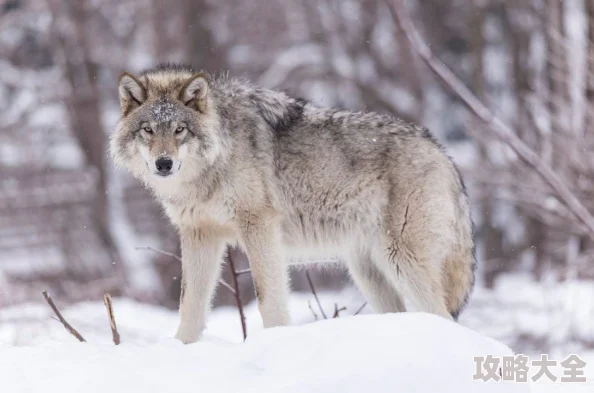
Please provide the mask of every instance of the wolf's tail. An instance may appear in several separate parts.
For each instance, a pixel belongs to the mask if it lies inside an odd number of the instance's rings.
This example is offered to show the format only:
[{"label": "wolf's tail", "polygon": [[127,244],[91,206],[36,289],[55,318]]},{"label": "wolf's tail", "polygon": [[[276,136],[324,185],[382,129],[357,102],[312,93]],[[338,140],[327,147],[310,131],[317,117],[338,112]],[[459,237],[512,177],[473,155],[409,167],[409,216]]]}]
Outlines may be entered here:
[{"label": "wolf's tail", "polygon": [[443,284],[447,309],[455,321],[467,303],[475,282],[476,261],[473,237],[473,225],[470,216],[470,211],[464,189],[464,187],[461,183],[461,194],[458,200],[460,204],[458,207],[459,211],[457,223],[457,234],[458,244],[455,246],[446,259],[443,268]]},{"label": "wolf's tail", "polygon": [[457,320],[459,315],[466,305],[474,285],[475,277],[476,261],[472,250],[457,258],[448,258],[445,263],[444,285],[447,309],[454,319]]}]

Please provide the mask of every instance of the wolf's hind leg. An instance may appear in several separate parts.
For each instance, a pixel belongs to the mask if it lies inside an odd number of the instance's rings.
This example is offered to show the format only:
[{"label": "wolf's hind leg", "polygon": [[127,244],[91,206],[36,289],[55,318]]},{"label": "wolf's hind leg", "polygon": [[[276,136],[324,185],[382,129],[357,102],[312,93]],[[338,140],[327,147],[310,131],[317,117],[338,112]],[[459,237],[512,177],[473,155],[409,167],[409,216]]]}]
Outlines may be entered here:
[{"label": "wolf's hind leg", "polygon": [[403,296],[410,300],[413,305],[417,310],[436,314],[452,320],[451,314],[447,310],[439,263],[431,260],[426,253],[411,249],[410,245],[405,244],[398,239],[394,239],[384,250],[378,251],[378,265],[389,281],[397,288],[402,291]]},{"label": "wolf's hind leg", "polygon": [[407,311],[401,297],[392,283],[387,280],[383,273],[376,267],[368,253],[357,253],[348,260],[349,271],[355,283],[374,311],[380,313],[402,312]]}]

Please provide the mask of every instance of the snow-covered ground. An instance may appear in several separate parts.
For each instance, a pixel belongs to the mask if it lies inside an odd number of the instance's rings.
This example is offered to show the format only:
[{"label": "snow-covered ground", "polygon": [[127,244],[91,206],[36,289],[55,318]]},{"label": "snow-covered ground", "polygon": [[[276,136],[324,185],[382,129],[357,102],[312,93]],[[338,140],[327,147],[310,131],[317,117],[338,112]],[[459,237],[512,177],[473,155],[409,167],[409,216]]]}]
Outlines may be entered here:
[{"label": "snow-covered ground", "polygon": [[[594,392],[594,353],[547,336],[551,331],[570,324],[562,322],[563,315],[582,315],[571,319],[580,323],[571,334],[585,333],[593,321],[566,306],[556,313],[547,313],[566,301],[567,294],[580,299],[581,311],[589,307],[585,300],[589,287],[563,288],[532,287],[518,278],[504,281],[493,291],[477,290],[459,325],[426,314],[412,313],[378,316],[369,315],[351,316],[361,305],[361,296],[354,290],[319,294],[326,313],[332,315],[335,302],[348,308],[337,319],[316,322],[308,304],[320,315],[311,294],[293,294],[290,305],[294,326],[263,331],[257,308],[253,302],[247,306],[248,340],[243,344],[238,312],[232,307],[217,308],[210,314],[204,341],[184,347],[172,339],[179,319],[176,312],[123,299],[114,299],[115,314],[123,344],[116,348],[111,342],[111,334],[104,306],[101,302],[84,303],[62,308],[64,316],[89,342],[80,344],[52,317],[51,309],[44,303],[21,305],[0,310],[0,392],[35,392],[173,392],[198,391],[321,392],[437,392],[528,391],[528,384],[486,383],[471,380],[476,368],[472,357],[482,355],[509,355],[513,352],[494,338],[511,346],[515,353],[527,353],[533,360],[539,358],[540,352],[516,348],[519,336],[531,334],[538,340],[547,337],[551,342],[550,359],[561,360],[574,352],[589,363],[585,368],[590,384],[537,383],[530,385],[533,392]],[[560,377],[563,371],[559,368],[554,372]]]},{"label": "snow-covered ground", "polygon": [[494,290],[486,290],[482,288],[476,288],[467,309],[461,314],[460,323],[503,342],[517,352],[538,355],[544,352],[565,357],[568,353],[580,353],[594,348],[594,283],[590,281],[574,281],[537,284],[527,275],[517,274],[503,275],[498,281]]},{"label": "snow-covered ground", "polygon": [[[298,326],[255,332],[242,344],[237,344],[211,334],[202,342],[186,346],[172,339],[161,338],[152,343],[128,336],[130,316],[122,318],[123,344],[116,348],[92,333],[88,338],[92,343],[82,344],[62,335],[59,340],[47,340],[34,346],[17,347],[0,350],[1,390],[13,393],[28,392],[115,392],[193,392],[197,391],[220,392],[416,392],[528,392],[528,386],[520,384],[486,383],[472,380],[474,366],[473,357],[488,355],[503,356],[513,353],[507,347],[459,325],[428,314],[411,313],[386,315],[367,315],[334,319]],[[170,327],[169,320],[164,314],[154,320],[158,326],[146,326],[153,336],[159,327]],[[121,316],[134,311],[136,305],[127,302],[117,305]],[[147,323],[153,322],[148,309],[140,307],[137,314]]]}]

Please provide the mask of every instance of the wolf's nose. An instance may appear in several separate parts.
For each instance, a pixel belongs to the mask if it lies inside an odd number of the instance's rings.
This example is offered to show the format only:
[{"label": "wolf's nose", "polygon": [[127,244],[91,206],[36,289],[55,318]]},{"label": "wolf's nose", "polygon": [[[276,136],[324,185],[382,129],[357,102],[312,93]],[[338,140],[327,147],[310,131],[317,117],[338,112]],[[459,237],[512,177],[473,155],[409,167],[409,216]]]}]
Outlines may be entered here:
[{"label": "wolf's nose", "polygon": [[160,174],[164,175],[168,174],[171,170],[173,165],[173,161],[168,157],[161,157],[157,159],[155,163],[156,167]]}]

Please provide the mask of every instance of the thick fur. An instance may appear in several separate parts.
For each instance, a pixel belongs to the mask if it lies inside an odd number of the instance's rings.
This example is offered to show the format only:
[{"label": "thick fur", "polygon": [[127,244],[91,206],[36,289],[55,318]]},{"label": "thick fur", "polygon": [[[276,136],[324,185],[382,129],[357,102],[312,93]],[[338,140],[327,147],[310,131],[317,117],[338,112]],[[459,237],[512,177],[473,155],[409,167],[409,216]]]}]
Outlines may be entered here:
[{"label": "thick fur", "polygon": [[[239,244],[249,257],[260,310],[266,328],[289,323],[287,304],[289,289],[287,274],[288,264],[331,257],[345,261],[355,282],[376,312],[405,311],[403,296],[417,309],[450,318],[456,317],[465,304],[473,285],[475,263],[469,206],[460,175],[453,164],[427,130],[388,116],[372,113],[356,113],[318,107],[280,92],[259,88],[240,80],[197,74],[190,69],[177,66],[163,66],[135,76],[122,74],[119,89],[123,115],[111,140],[111,153],[116,163],[129,170],[152,190],[179,231],[182,245],[183,291],[180,308],[181,322],[176,337],[187,343],[199,340],[217,280],[226,244]],[[173,174],[167,177],[155,175],[155,159],[166,155],[173,160]]]}]

